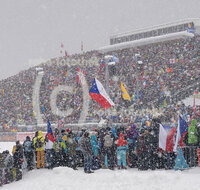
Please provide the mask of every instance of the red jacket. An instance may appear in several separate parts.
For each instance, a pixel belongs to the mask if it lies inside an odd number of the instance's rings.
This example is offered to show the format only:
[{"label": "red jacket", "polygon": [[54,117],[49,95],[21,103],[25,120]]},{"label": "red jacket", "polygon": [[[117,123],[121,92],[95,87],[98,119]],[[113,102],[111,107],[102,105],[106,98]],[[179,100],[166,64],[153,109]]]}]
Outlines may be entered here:
[{"label": "red jacket", "polygon": [[121,132],[117,141],[117,147],[126,146],[128,144],[126,140],[125,141],[124,136]]}]

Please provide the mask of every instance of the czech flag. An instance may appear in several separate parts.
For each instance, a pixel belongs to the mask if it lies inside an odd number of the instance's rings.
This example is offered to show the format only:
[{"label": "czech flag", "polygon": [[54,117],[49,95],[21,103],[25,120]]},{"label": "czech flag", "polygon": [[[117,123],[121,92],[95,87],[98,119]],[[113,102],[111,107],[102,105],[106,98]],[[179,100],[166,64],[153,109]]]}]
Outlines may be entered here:
[{"label": "czech flag", "polygon": [[174,152],[178,151],[177,150],[177,147],[182,136],[186,134],[188,131],[188,126],[185,120],[180,117],[182,116],[179,116],[178,126],[177,130],[176,141],[174,148]]},{"label": "czech flag", "polygon": [[95,78],[92,84],[92,86],[89,92],[90,97],[96,101],[98,103],[106,110],[110,108],[112,106],[114,106],[114,103],[110,98],[106,92],[103,86],[100,81],[99,81]]},{"label": "czech flag", "polygon": [[176,131],[176,129],[174,128],[170,128],[172,127],[165,126],[161,124],[160,123],[159,134],[159,148],[163,149],[165,151],[173,153],[171,152],[173,152],[174,144],[174,135]]},{"label": "czech flag", "polygon": [[48,140],[52,142],[53,144],[55,141],[54,135],[52,130],[50,121],[48,119],[47,124],[47,136]]}]

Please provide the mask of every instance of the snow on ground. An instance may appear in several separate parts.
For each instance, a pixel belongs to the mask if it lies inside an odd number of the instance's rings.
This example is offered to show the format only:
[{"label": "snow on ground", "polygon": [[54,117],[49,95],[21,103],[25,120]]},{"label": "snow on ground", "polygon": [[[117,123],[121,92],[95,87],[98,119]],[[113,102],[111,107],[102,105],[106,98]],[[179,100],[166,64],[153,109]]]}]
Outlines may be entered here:
[{"label": "snow on ground", "polygon": [[22,180],[17,182],[13,182],[12,184],[4,185],[2,189],[5,190],[52,190],[100,190],[132,190],[130,189],[139,190],[198,190],[200,186],[200,169],[196,168],[185,171],[179,172],[181,171],[176,172],[172,170],[170,171],[161,170],[151,171],[138,171],[137,169],[119,170],[111,171],[106,169],[102,169],[97,171],[93,174],[85,174],[82,168],[77,171],[71,169],[66,167],[59,167],[52,170],[44,169],[30,171],[30,172],[25,174]]},{"label": "snow on ground", "polygon": [[[35,170],[25,173],[21,181],[10,183],[12,184],[5,185],[0,189],[5,190],[69,190],[132,190],[130,189],[139,190],[198,190],[200,187],[200,168],[195,168],[183,171],[176,172],[173,170],[138,171],[137,169],[117,170],[113,171],[106,169],[102,169],[98,170],[93,174],[85,174],[82,167],[78,171],[74,171],[73,169],[65,167],[59,167],[52,170],[45,169]],[[8,142],[4,143],[0,142],[0,151],[7,149],[11,151],[12,147],[15,143]]]}]

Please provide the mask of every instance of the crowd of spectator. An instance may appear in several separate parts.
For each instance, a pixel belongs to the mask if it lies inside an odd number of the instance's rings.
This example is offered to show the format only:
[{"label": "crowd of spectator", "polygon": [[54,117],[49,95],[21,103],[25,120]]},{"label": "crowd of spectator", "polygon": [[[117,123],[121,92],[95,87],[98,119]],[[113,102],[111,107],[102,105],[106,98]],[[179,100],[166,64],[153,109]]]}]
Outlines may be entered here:
[{"label": "crowd of spectator", "polygon": [[[160,148],[160,125],[162,126],[161,117],[152,118],[149,126],[142,124],[141,126],[133,123],[125,127],[117,125],[112,125],[109,121],[106,126],[101,128],[93,128],[90,130],[83,128],[79,131],[73,131],[68,128],[62,128],[62,130],[56,128],[54,132],[52,131],[50,123],[48,123],[46,136],[42,131],[36,131],[32,140],[28,135],[22,145],[18,140],[12,151],[12,156],[7,149],[0,154],[0,185],[11,183],[13,181],[17,181],[22,179],[23,173],[35,169],[45,168],[52,169],[56,167],[69,167],[75,170],[81,170],[82,166],[85,173],[94,173],[95,170],[102,169],[119,170],[123,169],[136,168],[139,170],[146,170],[167,169],[182,170],[198,166],[200,167],[200,123],[195,119],[193,119],[187,123],[189,126],[187,131],[182,135],[177,148],[175,141],[177,124],[171,126],[168,135],[168,142],[166,145],[166,149]],[[178,151],[173,151],[175,146]]]},{"label": "crowd of spectator", "polygon": [[[41,82],[39,101],[41,113],[50,119],[53,123],[57,123],[58,120],[62,120],[65,124],[78,122],[83,106],[83,90],[80,83],[76,84],[77,67],[85,71],[85,75],[89,88],[96,76],[105,86],[105,67],[102,68],[102,61],[107,54],[116,56],[118,60],[115,65],[109,66],[109,86],[110,90],[109,95],[116,105],[109,110],[111,110],[109,114],[103,110],[99,104],[90,99],[88,115],[85,122],[98,122],[103,118],[108,117],[115,123],[131,123],[132,119],[146,117],[146,115],[160,113],[167,122],[171,122],[171,119],[176,117],[177,111],[183,111],[178,108],[177,103],[188,96],[193,95],[194,91],[199,91],[200,69],[200,57],[199,53],[200,41],[200,36],[196,35],[195,37],[187,39],[182,39],[147,45],[135,48],[131,48],[109,52],[103,54],[96,51],[92,51],[60,58],[53,59],[38,66],[43,69],[44,75]],[[21,124],[26,125],[36,125],[37,123],[35,114],[33,110],[33,87],[37,74],[35,67],[1,81],[0,82],[0,125],[5,130],[9,127],[14,129]],[[50,96],[54,88],[59,85],[67,85],[73,87],[73,91],[71,94],[61,90],[56,99],[57,109],[64,110],[70,108],[74,109],[71,115],[63,118],[52,113],[50,102]],[[131,102],[123,100],[121,94],[120,81],[122,81],[131,98]],[[192,107],[184,107],[184,112],[192,114]],[[136,57],[138,53],[140,57]],[[45,118],[42,119],[46,122]]]}]

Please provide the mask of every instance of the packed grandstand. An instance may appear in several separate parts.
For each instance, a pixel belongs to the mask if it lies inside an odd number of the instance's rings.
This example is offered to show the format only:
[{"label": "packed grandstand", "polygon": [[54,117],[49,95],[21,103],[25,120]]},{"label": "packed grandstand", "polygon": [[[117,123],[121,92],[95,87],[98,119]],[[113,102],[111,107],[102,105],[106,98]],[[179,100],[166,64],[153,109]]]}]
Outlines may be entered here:
[{"label": "packed grandstand", "polygon": [[[51,59],[45,63],[21,72],[16,75],[0,81],[0,125],[2,131],[19,130],[19,126],[37,126],[40,114],[40,123],[46,123],[46,117],[53,123],[56,124],[60,121],[65,124],[90,123],[98,123],[103,119],[109,120],[113,123],[126,123],[139,122],[144,118],[149,118],[159,114],[163,122],[171,123],[174,120],[176,120],[177,114],[182,114],[186,113],[192,117],[196,114],[193,109],[193,106],[184,106],[182,100],[199,92],[200,72],[200,54],[199,50],[200,46],[200,34],[194,33],[193,37],[187,37],[168,40],[148,44],[135,47],[131,47],[103,52],[96,50]],[[100,105],[88,96],[87,105],[87,111],[80,122],[81,113],[85,112],[83,103],[84,95],[83,97],[84,88],[83,84],[77,80],[77,76],[81,73],[86,80],[88,91],[95,77],[104,85],[106,85],[105,71],[105,67],[102,66],[106,55],[113,55],[119,59],[115,64],[109,66],[109,96],[116,105],[111,107],[109,112],[105,111]],[[131,101],[123,100],[120,83],[123,82],[131,98]],[[52,94],[57,86],[68,86],[71,90],[64,89],[60,88],[53,98]],[[139,53],[141,64],[139,64],[135,58]],[[199,108],[197,105],[196,109],[197,113]],[[54,100],[54,107],[52,101],[52,97]],[[39,89],[38,96],[36,89]],[[72,111],[67,113],[67,109]],[[40,83],[38,78],[40,76]]]}]

